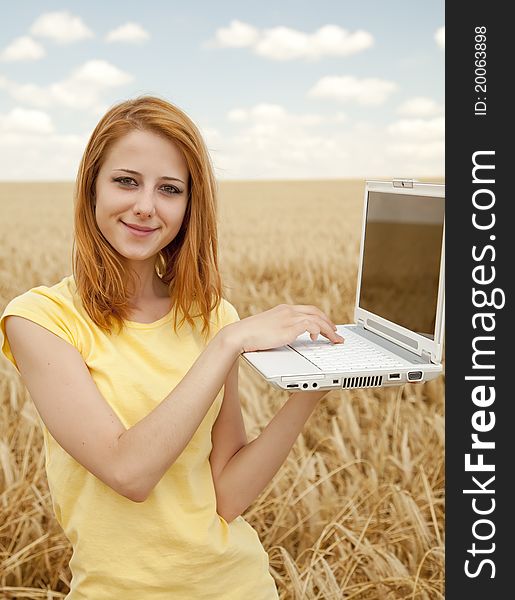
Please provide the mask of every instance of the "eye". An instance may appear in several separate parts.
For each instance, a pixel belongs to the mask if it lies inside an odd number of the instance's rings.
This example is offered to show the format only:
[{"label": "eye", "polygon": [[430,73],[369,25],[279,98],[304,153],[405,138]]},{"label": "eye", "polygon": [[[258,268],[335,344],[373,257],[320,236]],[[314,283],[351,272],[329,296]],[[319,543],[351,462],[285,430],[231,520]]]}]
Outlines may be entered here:
[{"label": "eye", "polygon": [[166,189],[166,193],[173,194],[179,194],[183,192],[174,186],[169,185],[165,185],[164,187],[163,185],[163,189]]},{"label": "eye", "polygon": [[112,181],[118,182],[123,185],[129,185],[129,183],[127,182],[134,181],[134,179],[129,177],[119,177],[117,178],[116,178]]}]

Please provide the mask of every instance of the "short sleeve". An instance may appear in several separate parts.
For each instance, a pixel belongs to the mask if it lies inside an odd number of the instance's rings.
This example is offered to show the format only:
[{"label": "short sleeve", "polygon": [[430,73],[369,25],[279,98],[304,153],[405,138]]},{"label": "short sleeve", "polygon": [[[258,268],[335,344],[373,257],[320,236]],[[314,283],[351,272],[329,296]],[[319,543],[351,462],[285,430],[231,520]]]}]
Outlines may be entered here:
[{"label": "short sleeve", "polygon": [[220,328],[240,320],[239,314],[234,306],[230,302],[223,298],[220,307]]},{"label": "short sleeve", "polygon": [[5,329],[6,318],[13,315],[20,316],[37,323],[74,346],[76,346],[76,337],[70,324],[70,320],[67,316],[66,306],[55,297],[45,292],[42,285],[41,289],[35,288],[11,300],[5,308],[0,318],[0,330],[2,334],[2,353],[15,367],[19,371],[16,361],[12,353]]}]

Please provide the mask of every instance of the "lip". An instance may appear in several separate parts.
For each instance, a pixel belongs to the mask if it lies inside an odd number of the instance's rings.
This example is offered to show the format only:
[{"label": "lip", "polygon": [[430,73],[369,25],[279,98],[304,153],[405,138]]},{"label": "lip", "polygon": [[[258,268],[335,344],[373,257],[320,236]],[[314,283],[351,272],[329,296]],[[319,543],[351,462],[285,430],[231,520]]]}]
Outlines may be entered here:
[{"label": "lip", "polygon": [[121,221],[128,231],[129,231],[133,234],[140,237],[144,237],[149,235],[158,230],[157,229],[143,230],[138,229],[129,225],[122,221]]}]

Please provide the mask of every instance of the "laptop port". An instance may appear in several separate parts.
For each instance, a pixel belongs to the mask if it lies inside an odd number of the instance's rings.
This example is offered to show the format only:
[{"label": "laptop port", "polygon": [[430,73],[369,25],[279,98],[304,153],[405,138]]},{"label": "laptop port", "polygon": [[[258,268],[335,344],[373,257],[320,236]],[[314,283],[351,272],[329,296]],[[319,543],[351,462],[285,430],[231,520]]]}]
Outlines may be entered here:
[{"label": "laptop port", "polygon": [[389,374],[388,379],[391,380],[400,380],[401,376],[400,377],[400,373],[391,373],[393,374]]},{"label": "laptop port", "polygon": [[315,381],[312,385],[312,388],[317,388],[318,386],[318,385]]},{"label": "laptop port", "polygon": [[302,386],[305,390],[306,389],[308,388],[308,383],[303,383]]},{"label": "laptop port", "polygon": [[339,380],[337,379],[333,379],[332,382],[334,384],[339,384]]},{"label": "laptop port", "polygon": [[287,384],[286,388],[297,388],[300,386],[297,384]]},{"label": "laptop port", "polygon": [[407,377],[408,381],[419,381],[421,380],[423,376],[423,372],[421,371],[411,371],[413,372],[408,372],[408,373]]}]

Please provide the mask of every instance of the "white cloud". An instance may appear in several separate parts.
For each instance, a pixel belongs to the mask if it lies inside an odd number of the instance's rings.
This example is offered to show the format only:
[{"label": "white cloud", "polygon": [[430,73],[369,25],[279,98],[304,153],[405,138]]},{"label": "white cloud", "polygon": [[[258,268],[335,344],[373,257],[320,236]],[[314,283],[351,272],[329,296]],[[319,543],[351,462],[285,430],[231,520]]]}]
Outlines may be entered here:
[{"label": "white cloud", "polygon": [[140,25],[136,23],[130,22],[117,27],[109,32],[108,33],[105,38],[106,42],[121,42],[139,44],[150,38],[149,33]]},{"label": "white cloud", "polygon": [[[401,142],[396,142],[389,145],[386,150],[387,156],[401,158],[405,163],[406,167],[409,171],[408,175],[416,175],[418,171],[422,176],[428,167],[422,163],[430,161],[434,162],[437,160],[442,162],[442,168],[445,151],[445,144],[443,140],[436,140],[426,143],[419,143],[407,141]],[[421,166],[414,167],[413,164],[417,164]],[[434,170],[431,175],[437,174]],[[443,168],[440,174],[443,174]]]},{"label": "white cloud", "polygon": [[407,100],[400,105],[397,111],[400,114],[407,117],[432,117],[443,113],[443,107],[431,98],[423,97],[414,97]]},{"label": "white cloud", "polygon": [[34,180],[43,180],[47,181],[58,180],[75,180],[78,166],[89,136],[85,135],[65,135],[53,133],[46,135],[37,134],[26,132],[13,132],[0,135],[0,179],[25,181]]},{"label": "white cloud", "polygon": [[232,20],[228,28],[221,28],[217,30],[214,42],[207,44],[212,47],[252,47],[255,54],[273,60],[285,61],[299,59],[317,60],[325,56],[347,56],[360,52],[373,45],[373,38],[371,34],[363,30],[359,30],[352,33],[336,25],[326,25],[320,28],[313,33],[307,33],[282,26],[268,29],[260,30],[248,24],[237,20]]},{"label": "white cloud", "polygon": [[220,141],[216,150],[208,146],[213,157],[217,176],[221,178],[310,178],[330,176],[335,174],[335,163],[343,164],[348,156],[348,150],[343,146],[337,146],[333,140],[322,134],[311,133],[289,130],[286,138],[282,133],[282,129],[275,128],[269,124],[257,124],[248,130]]},{"label": "white cloud", "polygon": [[20,107],[16,107],[6,114],[0,114],[0,131],[2,134],[11,133],[17,134],[21,133],[24,134],[29,133],[43,135],[51,133],[55,130],[50,116],[46,113],[38,110],[25,109]]},{"label": "white cloud", "polygon": [[226,115],[234,130],[233,134],[216,131],[206,137],[206,141],[214,163],[217,177],[223,179],[310,179],[355,177],[376,178],[400,176],[415,177],[441,176],[444,172],[444,154],[443,139],[435,134],[427,137],[431,127],[411,127],[411,134],[417,137],[409,137],[409,127],[404,127],[404,133],[395,135],[385,127],[364,121],[351,124],[342,112],[327,116],[290,113],[284,106],[264,103],[248,107],[236,107]]},{"label": "white cloud", "polygon": [[260,103],[249,109],[243,109],[239,108],[231,110],[227,115],[228,120],[237,123],[252,123],[254,127],[259,127],[265,130],[273,130],[278,127],[291,126],[313,126],[325,122],[325,118],[316,114],[296,114],[288,113],[284,107],[276,104]]},{"label": "white cloud", "polygon": [[311,179],[336,178],[378,178],[399,176],[414,177],[438,177],[444,173],[444,143],[436,140],[423,144],[408,141],[393,143],[384,128],[370,123],[362,123],[354,127],[343,127],[333,126],[329,131],[316,128],[281,126],[272,128],[270,123],[254,122],[250,127],[246,127],[232,136],[218,136],[214,144],[208,139],[208,147],[212,156],[217,177],[221,179]]},{"label": "white cloud", "polygon": [[105,90],[123,85],[132,81],[134,77],[106,61],[97,59],[88,61],[73,71],[67,79],[44,86],[33,84],[20,84],[16,82],[10,81],[5,78],[0,78],[0,88],[4,88],[15,99],[20,102],[41,108],[57,106],[64,106],[80,110],[87,110],[97,113],[105,106],[100,99]]},{"label": "white cloud", "polygon": [[313,157],[317,157],[316,166],[319,168],[324,159],[336,154],[342,161],[347,152],[337,149],[333,140],[322,131],[317,131],[317,126],[328,124],[333,127],[336,120],[341,119],[342,115],[332,118],[327,118],[320,115],[307,113],[297,114],[288,112],[282,105],[261,103],[247,109],[236,108],[227,113],[227,118],[236,126],[240,126],[233,136],[220,136],[215,140],[217,149],[211,149],[211,139],[208,145],[215,157],[217,166],[221,169],[220,177],[227,175],[234,177],[277,177],[303,173],[304,178],[314,166]]},{"label": "white cloud", "polygon": [[48,38],[59,44],[67,44],[94,37],[94,33],[84,24],[80,17],[71,14],[67,11],[46,13],[37,18],[30,28],[30,33],[33,35]]},{"label": "white cloud", "polygon": [[402,119],[387,126],[387,132],[391,140],[386,144],[385,155],[387,159],[403,161],[404,169],[398,172],[408,176],[424,175],[429,165],[440,165],[440,174],[444,174],[445,138],[445,126],[443,117],[437,117],[430,119]]},{"label": "white cloud", "polygon": [[387,99],[390,94],[396,90],[398,86],[393,82],[376,78],[370,78],[358,79],[352,76],[326,76],[319,80],[308,92],[308,97],[319,98],[327,98],[337,100],[342,102],[353,101],[359,104],[367,106],[371,106],[383,104]]},{"label": "white cloud", "polygon": [[15,39],[6,47],[0,52],[0,61],[8,62],[15,61],[20,61],[37,60],[45,56],[46,52],[43,46],[28,36],[22,36]]},{"label": "white cloud", "polygon": [[69,81],[73,81],[79,84],[89,84],[98,87],[116,87],[132,81],[133,77],[105,60],[89,60],[74,71]]},{"label": "white cloud", "polygon": [[279,104],[260,103],[248,108],[236,108],[228,112],[227,117],[237,129],[233,135],[214,135],[207,138],[207,143],[214,161],[216,174],[222,179],[261,178],[301,178],[333,176],[335,164],[343,165],[348,157],[348,146],[339,144],[334,138],[337,131],[342,130],[334,123],[341,123],[345,116],[341,113],[328,117],[307,113],[291,113]]},{"label": "white cloud", "polygon": [[259,32],[256,28],[252,26],[234,19],[227,28],[222,28],[218,29],[215,35],[215,41],[212,46],[225,47],[244,47],[251,46],[257,42],[259,38]]},{"label": "white cloud", "polygon": [[228,120],[234,122],[243,122],[247,120],[248,118],[248,111],[244,109],[232,109],[227,115]]},{"label": "white cloud", "polygon": [[442,26],[435,32],[434,38],[438,46],[443,49],[445,48],[445,28],[446,27]]},{"label": "white cloud", "polygon": [[217,145],[223,140],[224,136],[220,130],[212,127],[206,126],[202,126],[197,122],[197,126],[203,138],[208,146],[212,144]]},{"label": "white cloud", "polygon": [[275,60],[289,60],[301,58],[316,59],[326,56],[349,56],[370,47],[373,43],[373,37],[367,32],[361,30],[351,33],[335,25],[327,25],[310,34],[283,27],[278,27],[273,29],[265,30],[261,38],[255,47],[255,51],[258,55]]},{"label": "white cloud", "polygon": [[411,140],[422,141],[438,138],[443,138],[445,133],[444,117],[437,117],[429,120],[421,119],[406,119],[400,120],[389,125],[387,129],[388,133],[395,137],[404,136]]}]

